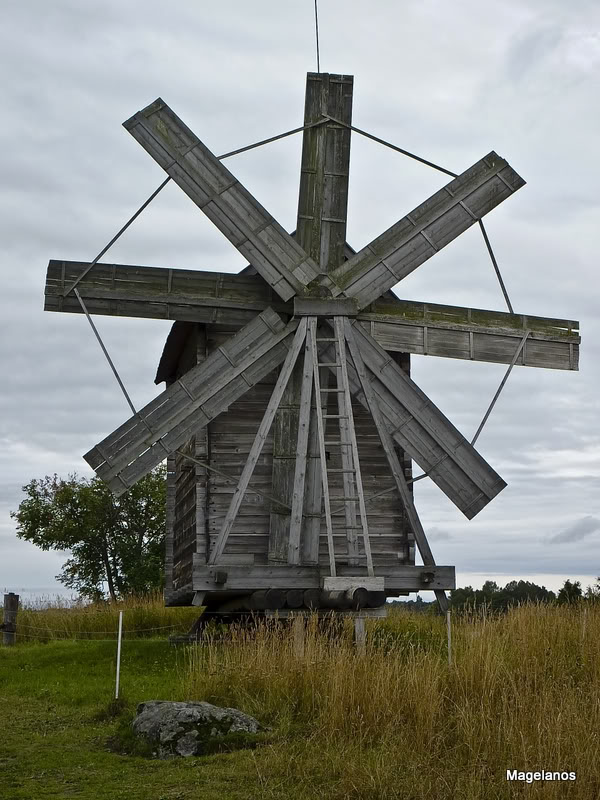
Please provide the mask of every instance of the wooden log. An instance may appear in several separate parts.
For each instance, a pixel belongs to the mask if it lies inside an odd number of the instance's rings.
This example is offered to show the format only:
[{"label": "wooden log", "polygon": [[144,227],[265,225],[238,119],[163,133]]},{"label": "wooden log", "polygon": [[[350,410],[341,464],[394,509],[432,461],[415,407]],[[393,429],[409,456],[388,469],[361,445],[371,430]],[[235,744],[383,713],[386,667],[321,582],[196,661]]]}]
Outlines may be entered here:
[{"label": "wooden log", "polygon": [[381,606],[385,605],[386,599],[386,591],[369,591],[368,594],[366,606],[369,608],[377,608]]},{"label": "wooden log", "polygon": [[332,591],[323,591],[321,595],[321,606],[326,608],[344,610],[351,608],[352,599],[348,596],[348,592],[344,590],[334,590]]},{"label": "wooden log", "polygon": [[3,644],[6,646],[14,646],[16,643],[17,617],[19,605],[19,595],[11,592],[4,595],[3,618],[2,630],[3,632]]},{"label": "wooden log", "polygon": [[304,597],[305,591],[301,589],[291,589],[286,592],[286,605],[288,608],[295,609],[301,608],[304,604]]},{"label": "wooden log", "polygon": [[360,610],[368,605],[368,598],[369,594],[368,590],[363,587],[358,587],[346,591],[346,595],[349,605],[352,610]]},{"label": "wooden log", "polygon": [[332,290],[335,297],[342,293],[357,300],[359,308],[363,308],[397,283],[525,184],[524,180],[501,158],[492,151],[375,239],[331,274],[339,289]]},{"label": "wooden log", "polygon": [[321,590],[318,588],[311,588],[303,590],[303,604],[307,609],[314,610],[318,609],[320,607],[321,595]]},{"label": "wooden log", "polygon": [[248,603],[251,610],[270,610],[283,609],[285,605],[286,595],[284,589],[272,588],[254,591],[250,597]]}]

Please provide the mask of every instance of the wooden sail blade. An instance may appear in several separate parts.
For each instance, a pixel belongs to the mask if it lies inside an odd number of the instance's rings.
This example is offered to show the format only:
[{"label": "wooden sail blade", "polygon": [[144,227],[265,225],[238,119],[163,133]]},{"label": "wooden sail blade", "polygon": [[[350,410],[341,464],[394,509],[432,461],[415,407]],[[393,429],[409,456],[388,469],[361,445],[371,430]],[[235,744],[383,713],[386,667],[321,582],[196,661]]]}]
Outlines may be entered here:
[{"label": "wooden sail blade", "polygon": [[[398,457],[393,439],[388,429],[380,409],[352,330],[352,327],[347,319],[344,322],[344,332],[350,353],[360,384],[373,419],[384,451],[417,544],[424,566],[435,566],[435,560],[414,503],[413,498],[405,477],[403,468]],[[436,597],[443,611],[448,609],[447,599],[444,591],[436,590]]]},{"label": "wooden sail blade", "polygon": [[526,183],[496,152],[492,152],[452,181],[374,240],[332,273],[333,281],[340,287],[339,292],[358,301],[359,308],[363,308],[405,277]]},{"label": "wooden sail blade", "polygon": [[[354,321],[353,330],[363,361],[368,367],[371,384],[381,411],[393,438],[470,520],[507,485],[433,403],[376,342]],[[348,363],[348,375],[352,393],[368,411],[369,407],[354,366]]]},{"label": "wooden sail blade", "polygon": [[216,226],[256,269],[284,300],[288,300],[316,277],[319,272],[317,265],[235,177],[175,114],[160,98],[125,122],[124,126]]},{"label": "wooden sail blade", "polygon": [[579,361],[579,322],[571,320],[555,319],[502,312],[402,300],[391,303],[381,298],[358,316],[362,326],[386,351],[404,352],[497,363],[510,364],[516,347],[527,330],[530,334],[518,360],[517,365],[557,369],[577,370]]},{"label": "wooden sail blade", "polygon": [[[228,273],[103,263],[97,263],[78,285],[78,290],[91,314],[138,317],[234,325],[244,325],[268,307],[285,311],[286,306],[279,297],[260,276]],[[45,289],[45,310],[72,313],[83,313],[81,306],[73,292],[65,297],[64,293],[89,265],[84,262],[51,260],[48,266]]]},{"label": "wooden sail blade", "polygon": [[261,314],[220,347],[215,350],[200,364],[190,370],[83,457],[118,497],[121,494],[244,394],[284,360],[298,323],[294,320],[285,326],[280,317],[270,309]]}]

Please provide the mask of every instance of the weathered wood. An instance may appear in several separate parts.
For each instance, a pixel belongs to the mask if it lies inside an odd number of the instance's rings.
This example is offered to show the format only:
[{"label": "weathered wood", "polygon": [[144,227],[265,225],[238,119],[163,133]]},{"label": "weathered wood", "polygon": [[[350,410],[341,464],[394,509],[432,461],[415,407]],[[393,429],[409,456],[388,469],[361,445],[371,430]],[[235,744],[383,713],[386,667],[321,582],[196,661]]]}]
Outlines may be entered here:
[{"label": "weathered wood", "polygon": [[310,425],[310,417],[313,382],[313,369],[311,340],[312,332],[307,330],[304,346],[304,358],[298,422],[298,432],[292,498],[292,507],[289,531],[288,556],[288,564],[301,564],[301,533],[302,529],[307,461],[308,444]]},{"label": "weathered wood", "polygon": [[[216,571],[225,571],[227,575],[226,583],[218,587],[221,591],[251,592],[255,590],[272,588],[320,590],[323,578],[329,576],[329,567],[326,563],[319,567],[269,564],[248,566],[220,565],[209,566],[197,558],[194,562],[194,588],[199,591],[214,591],[217,587],[215,576]],[[453,566],[443,566],[427,567],[408,565],[399,565],[388,562],[378,567],[378,575],[385,580],[386,591],[390,596],[399,591],[416,591],[442,589],[450,590],[455,588],[455,571]],[[356,576],[356,566],[337,565],[338,576]],[[424,581],[423,575],[424,569],[433,576],[432,581]],[[312,595],[305,595],[305,603]]]},{"label": "weathered wood", "polygon": [[11,592],[4,595],[3,608],[3,622],[2,626],[3,636],[3,644],[6,646],[14,646],[16,643],[17,618],[19,605],[19,595]]},{"label": "weathered wood", "polygon": [[[521,338],[525,330],[531,330],[528,342],[516,365],[571,370],[578,370],[580,337],[578,321],[547,318],[487,310],[402,300],[391,295],[377,299],[357,316],[364,328],[385,350],[495,363],[510,363],[515,345],[513,340]],[[95,314],[189,321],[241,327],[269,306],[280,312],[293,313],[291,304],[285,304],[259,275],[236,274],[98,263],[77,287],[90,313]],[[83,314],[81,306],[74,295],[62,296],[65,290],[89,264],[83,262],[51,260],[47,269],[44,310]],[[309,305],[316,301],[303,300]]]},{"label": "weathered wood", "polygon": [[339,288],[333,288],[334,297],[340,294],[357,299],[359,308],[363,308],[409,274],[526,183],[505,161],[493,151],[456,178],[370,243],[332,273],[332,279]]},{"label": "weathered wood", "polygon": [[125,122],[124,126],[216,226],[255,268],[283,299],[288,300],[319,275],[318,266],[234,176],[173,112],[160,98]]},{"label": "weathered wood", "polygon": [[317,344],[317,321],[315,317],[309,317],[309,323],[310,341],[315,395],[316,401],[316,414],[318,437],[319,457],[321,473],[322,492],[326,525],[330,575],[335,577],[336,573],[335,551],[333,537],[330,499],[327,472],[325,444],[325,432],[323,415],[320,400],[321,392]]},{"label": "weathered wood", "polygon": [[205,362],[192,369],[91,451],[84,456],[90,465],[118,496],[218,415],[283,361],[291,344],[297,323],[293,321],[284,326],[280,318],[273,312],[265,312],[207,358]]},{"label": "weathered wood", "polygon": [[[331,121],[322,125],[305,130],[303,134],[297,225],[297,238],[299,243],[323,272],[330,272],[343,263],[345,247],[351,131],[347,128]],[[307,77],[304,121],[305,125],[321,120],[327,114],[349,126],[352,120],[353,76],[322,73],[309,73]]]},{"label": "weathered wood", "polygon": [[[411,456],[468,518],[475,516],[506,484],[432,402],[378,345],[355,324],[353,330],[364,362],[372,375],[370,379],[379,407],[387,421],[388,427],[395,441]],[[368,408],[356,371],[348,364],[349,380],[353,394]]]},{"label": "weathered wood", "polygon": [[367,516],[360,465],[357,440],[354,422],[347,368],[344,326],[345,318],[336,316],[334,320],[336,359],[340,365],[337,371],[341,379],[337,386],[342,389],[343,395],[338,395],[339,413],[340,417],[347,417],[342,421],[347,423],[345,427],[348,437],[352,454],[353,476],[358,501],[365,557],[369,576],[374,577]]},{"label": "weathered wood", "polygon": [[350,298],[327,299],[297,298],[294,298],[294,314],[297,316],[312,316],[329,317],[337,315],[352,316],[356,316],[358,313],[356,302]]},{"label": "weathered wood", "polygon": [[[409,520],[424,566],[435,566],[435,561],[418,514],[401,465],[395,449],[393,440],[380,410],[365,367],[360,350],[355,340],[351,324],[345,319],[344,324],[344,332],[363,392],[373,418],[397,488]],[[437,590],[436,595],[439,604],[444,612],[447,608],[447,600],[444,592]]]},{"label": "weathered wood", "polygon": [[300,351],[305,342],[306,336],[307,324],[305,320],[301,320],[280,372],[275,388],[268,404],[237,486],[236,487],[220,533],[214,545],[209,558],[210,565],[216,563],[224,550],[231,530],[264,444],[283,394]]},{"label": "weathered wood", "polygon": [[303,605],[308,609],[316,609],[320,607],[321,589],[319,588],[311,588],[303,591]]},{"label": "weathered wood", "polygon": [[304,603],[304,591],[300,589],[291,589],[286,592],[286,606],[291,609],[303,607]]}]

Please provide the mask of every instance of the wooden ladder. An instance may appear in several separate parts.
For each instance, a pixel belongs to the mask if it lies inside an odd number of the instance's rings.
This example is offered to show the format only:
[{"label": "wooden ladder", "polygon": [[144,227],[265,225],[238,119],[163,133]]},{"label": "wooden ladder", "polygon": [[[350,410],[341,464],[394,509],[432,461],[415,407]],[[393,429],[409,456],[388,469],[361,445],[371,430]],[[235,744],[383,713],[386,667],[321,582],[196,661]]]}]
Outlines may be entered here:
[{"label": "wooden ladder", "polygon": [[[310,330],[316,403],[319,446],[330,572],[332,577],[336,577],[336,568],[332,518],[338,513],[332,513],[329,476],[335,473],[342,475],[343,496],[334,498],[343,501],[343,507],[348,548],[348,564],[355,565],[359,564],[358,531],[362,533],[368,576],[374,576],[364,495],[347,369],[344,318],[335,316],[333,320],[334,337],[317,337],[317,317],[311,319]],[[339,447],[341,468],[327,468],[326,446]],[[337,398],[337,414],[323,413],[322,394],[335,393]],[[335,388],[321,388],[319,368],[328,368],[334,371],[335,379]],[[325,424],[327,419],[338,420],[339,439],[325,439]],[[319,361],[321,343],[334,346],[335,361]],[[356,509],[358,503],[358,521]]]}]

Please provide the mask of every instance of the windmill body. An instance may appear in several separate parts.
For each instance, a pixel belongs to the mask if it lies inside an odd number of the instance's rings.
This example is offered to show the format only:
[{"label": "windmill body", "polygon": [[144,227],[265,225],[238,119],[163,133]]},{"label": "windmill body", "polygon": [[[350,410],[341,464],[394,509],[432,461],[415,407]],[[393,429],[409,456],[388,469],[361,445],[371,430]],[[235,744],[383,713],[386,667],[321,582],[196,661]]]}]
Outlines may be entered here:
[{"label": "windmill body", "polygon": [[[356,253],[345,241],[353,81],[351,76],[308,74],[297,230],[290,236],[160,98],[126,122],[125,127],[250,263],[239,275],[166,268],[50,261],[46,286],[46,310],[100,314],[175,319],[155,379],[165,390],[84,456],[117,496],[166,458],[168,466],[166,594],[167,604],[204,604],[215,609],[379,606],[387,596],[432,588],[443,606],[446,590],[454,588],[454,567],[436,565],[412,499],[412,462],[470,519],[506,486],[503,480],[410,378],[410,353],[537,367],[577,370],[579,339],[577,322],[400,300],[390,289],[525,184],[516,172],[492,151]],[[415,565],[415,547],[424,565]]]}]

